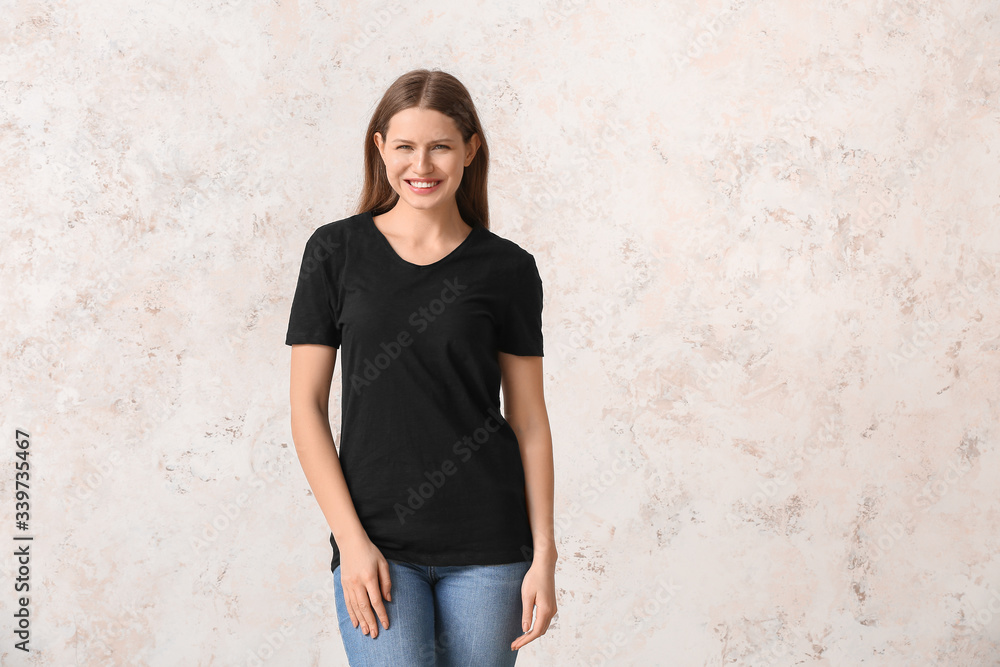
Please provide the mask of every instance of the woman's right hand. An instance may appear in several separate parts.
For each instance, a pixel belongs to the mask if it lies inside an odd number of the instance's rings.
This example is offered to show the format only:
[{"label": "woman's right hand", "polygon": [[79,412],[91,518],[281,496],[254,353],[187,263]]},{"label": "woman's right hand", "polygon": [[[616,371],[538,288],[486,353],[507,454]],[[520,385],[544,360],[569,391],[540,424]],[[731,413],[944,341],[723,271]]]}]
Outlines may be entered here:
[{"label": "woman's right hand", "polygon": [[379,549],[368,538],[366,534],[342,545],[338,544],[340,551],[341,582],[346,606],[354,627],[361,626],[363,633],[375,638],[378,633],[377,615],[384,628],[388,630],[388,615],[381,599],[391,600],[388,562]]}]

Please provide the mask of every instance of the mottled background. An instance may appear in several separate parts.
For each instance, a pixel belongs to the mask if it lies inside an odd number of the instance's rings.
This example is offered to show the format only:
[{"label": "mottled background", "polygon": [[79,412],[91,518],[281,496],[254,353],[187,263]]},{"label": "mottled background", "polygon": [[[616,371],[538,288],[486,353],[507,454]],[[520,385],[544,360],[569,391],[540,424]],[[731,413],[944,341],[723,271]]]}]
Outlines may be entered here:
[{"label": "mottled background", "polygon": [[327,527],[298,463],[290,436],[285,328],[304,241],[317,226],[349,215],[360,188],[363,131],[381,93],[397,75],[417,67],[441,68],[463,79],[477,101],[492,153],[490,200],[494,230],[535,254],[545,287],[546,392],[555,446],[559,614],[546,636],[521,650],[518,665],[1000,665],[1000,520],[998,434],[1000,203],[1000,38],[997,1],[486,2],[386,3],[35,1],[0,2],[0,157],[2,164],[3,381],[5,574],[12,574],[14,429],[31,433],[32,649],[30,660],[12,648],[14,591],[8,577],[1,595],[3,665],[346,665],[336,622]]}]

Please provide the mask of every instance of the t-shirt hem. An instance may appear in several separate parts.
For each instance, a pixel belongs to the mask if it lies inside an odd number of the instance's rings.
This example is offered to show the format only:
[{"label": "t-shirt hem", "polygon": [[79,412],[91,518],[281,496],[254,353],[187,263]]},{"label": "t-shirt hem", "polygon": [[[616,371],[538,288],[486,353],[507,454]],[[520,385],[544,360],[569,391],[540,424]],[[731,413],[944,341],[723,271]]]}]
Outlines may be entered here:
[{"label": "t-shirt hem", "polygon": [[511,354],[517,356],[533,356],[544,357],[544,351],[541,347],[533,348],[512,348],[504,349],[497,347],[498,351],[508,354]]},{"label": "t-shirt hem", "polygon": [[[430,555],[403,550],[388,549],[380,547],[379,549],[387,560],[402,561],[418,565],[439,567],[450,566],[483,565],[498,565],[519,562],[531,562],[532,558],[524,555],[520,549],[483,553],[455,552]],[[331,562],[331,573],[340,564],[339,553]],[[531,553],[530,545],[526,545],[527,553]]]},{"label": "t-shirt hem", "polygon": [[339,349],[341,345],[339,342],[328,340],[323,340],[310,337],[302,337],[290,336],[285,338],[285,345],[289,346],[303,344],[323,345]]}]

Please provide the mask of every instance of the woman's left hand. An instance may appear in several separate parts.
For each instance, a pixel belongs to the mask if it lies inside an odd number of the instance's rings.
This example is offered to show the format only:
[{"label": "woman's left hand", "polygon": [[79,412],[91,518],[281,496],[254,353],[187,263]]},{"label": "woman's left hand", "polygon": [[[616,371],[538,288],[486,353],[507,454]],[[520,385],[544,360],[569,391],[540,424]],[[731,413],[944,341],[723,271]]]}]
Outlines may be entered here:
[{"label": "woman's left hand", "polygon": [[[517,650],[545,633],[557,611],[554,576],[555,572],[555,560],[550,562],[535,560],[526,573],[522,581],[521,592],[523,609],[522,618],[522,630],[528,633],[517,638],[511,645],[511,650]],[[533,627],[527,632],[532,620],[533,608],[537,608]]]}]

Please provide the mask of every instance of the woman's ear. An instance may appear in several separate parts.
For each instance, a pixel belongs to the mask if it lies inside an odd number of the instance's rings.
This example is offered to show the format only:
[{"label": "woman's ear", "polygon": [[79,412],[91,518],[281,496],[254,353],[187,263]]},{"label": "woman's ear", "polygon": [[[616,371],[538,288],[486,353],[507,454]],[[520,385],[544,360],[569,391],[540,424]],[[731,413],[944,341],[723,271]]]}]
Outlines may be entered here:
[{"label": "woman's ear", "polygon": [[478,133],[471,135],[469,142],[467,142],[467,147],[465,167],[469,166],[474,158],[480,146],[480,140]]}]

